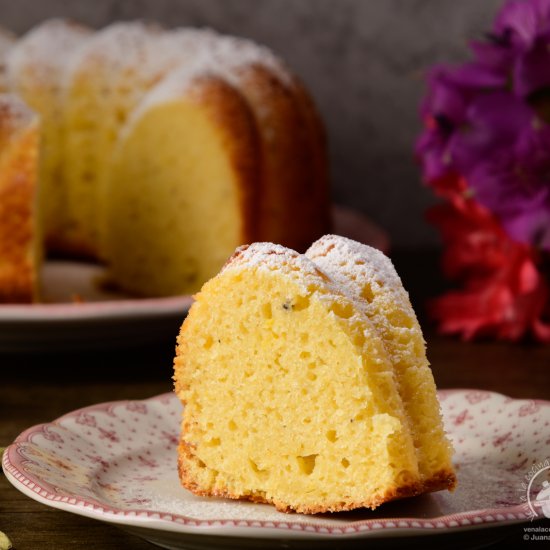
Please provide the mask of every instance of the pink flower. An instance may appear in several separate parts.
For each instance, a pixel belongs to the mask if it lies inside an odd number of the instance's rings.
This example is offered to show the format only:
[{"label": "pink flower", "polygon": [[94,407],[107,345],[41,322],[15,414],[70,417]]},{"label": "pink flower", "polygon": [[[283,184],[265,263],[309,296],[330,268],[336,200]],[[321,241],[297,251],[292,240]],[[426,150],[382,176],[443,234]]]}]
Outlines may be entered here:
[{"label": "pink flower", "polygon": [[437,320],[442,333],[459,333],[467,341],[479,336],[490,336],[506,340],[517,341],[529,334],[539,341],[550,343],[550,324],[546,317],[548,313],[549,289],[546,281],[537,268],[539,257],[532,247],[512,240],[491,213],[464,192],[465,182],[459,178],[449,178],[437,185],[450,200],[446,203],[436,206],[428,212],[428,218],[440,228],[446,246],[443,261],[444,270],[449,277],[460,281],[464,285],[461,290],[452,291],[432,301],[429,308],[431,315]]}]

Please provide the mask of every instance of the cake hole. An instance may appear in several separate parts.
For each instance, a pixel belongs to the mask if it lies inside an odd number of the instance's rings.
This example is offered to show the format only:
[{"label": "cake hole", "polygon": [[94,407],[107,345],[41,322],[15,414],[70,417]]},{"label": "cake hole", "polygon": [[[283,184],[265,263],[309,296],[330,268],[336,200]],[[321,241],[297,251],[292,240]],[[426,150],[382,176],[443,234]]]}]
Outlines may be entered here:
[{"label": "cake hole", "polygon": [[363,347],[366,339],[364,333],[359,333],[354,336],[353,341],[354,345],[355,345],[358,347]]},{"label": "cake hole", "polygon": [[311,356],[310,352],[304,351],[302,352],[301,352],[299,356],[301,360],[302,359],[309,359]]},{"label": "cake hole", "polygon": [[255,474],[263,477],[267,476],[268,472],[268,470],[260,468],[255,461],[249,458],[248,460],[251,469]]},{"label": "cake hole", "polygon": [[219,446],[221,442],[220,439],[221,438],[215,437],[206,442],[206,445],[209,447],[214,447]]},{"label": "cake hole", "polygon": [[311,381],[315,381],[317,379],[317,375],[313,372],[311,372],[311,371],[307,373],[307,378]]},{"label": "cake hole", "polygon": [[202,460],[198,459],[198,467],[202,469],[206,468],[206,465]]},{"label": "cake hole", "polygon": [[292,307],[294,311],[301,311],[309,307],[310,302],[308,297],[300,296],[298,296],[295,301]]},{"label": "cake hole", "polygon": [[265,319],[272,319],[273,315],[272,314],[272,310],[271,303],[266,303],[262,305],[262,314]]},{"label": "cake hole", "polygon": [[236,431],[237,429],[237,424],[233,421],[235,420],[230,420],[228,423],[228,427],[230,431]]},{"label": "cake hole", "polygon": [[374,298],[374,294],[370,285],[371,284],[365,283],[361,291],[361,297],[370,303]]},{"label": "cake hole", "polygon": [[327,439],[331,442],[336,442],[338,438],[337,439],[337,434],[335,430],[328,430],[326,434]]},{"label": "cake hole", "polygon": [[213,338],[211,336],[207,336],[203,344],[203,348],[206,349],[210,349],[212,346],[214,342]]},{"label": "cake hole", "polygon": [[400,310],[395,310],[387,313],[387,318],[393,327],[397,327],[408,328],[412,328],[413,323],[410,317]]},{"label": "cake hole", "polygon": [[316,461],[318,454],[313,454],[311,455],[301,456],[297,456],[297,460],[300,472],[306,475],[311,475],[315,467]]},{"label": "cake hole", "polygon": [[309,339],[309,335],[306,333],[301,333],[300,336],[300,340],[302,344],[306,344],[307,343]]},{"label": "cake hole", "polygon": [[365,261],[361,260],[356,260],[355,263],[357,265],[364,265],[365,263]]},{"label": "cake hole", "polygon": [[344,457],[344,458],[341,459],[341,463],[343,467],[347,469],[349,467],[350,463],[348,459]]},{"label": "cake hole", "polygon": [[351,303],[342,304],[337,302],[336,301],[331,308],[334,314],[341,318],[348,319],[353,315],[353,307]]}]

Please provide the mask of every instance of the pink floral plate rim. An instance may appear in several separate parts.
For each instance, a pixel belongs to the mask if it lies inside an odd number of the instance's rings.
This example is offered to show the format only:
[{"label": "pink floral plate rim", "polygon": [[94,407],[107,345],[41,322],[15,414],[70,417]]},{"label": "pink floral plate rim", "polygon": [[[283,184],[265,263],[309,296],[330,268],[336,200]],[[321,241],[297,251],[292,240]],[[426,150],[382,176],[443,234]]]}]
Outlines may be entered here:
[{"label": "pink floral plate rim", "polygon": [[[135,506],[127,508],[110,505],[100,498],[73,494],[65,494],[43,477],[28,472],[29,450],[35,447],[41,452],[45,450],[51,453],[56,438],[50,436],[69,423],[85,418],[90,425],[99,418],[116,418],[118,414],[132,414],[145,422],[148,414],[169,409],[170,414],[178,413],[179,402],[174,394],[168,393],[138,401],[117,401],[98,404],[73,411],[50,423],[41,424],[27,429],[4,451],[2,465],[7,478],[16,488],[35,500],[52,507],[123,526],[173,532],[230,536],[277,537],[293,538],[389,536],[416,535],[487,527],[528,521],[530,517],[526,504],[510,501],[498,506],[470,509],[428,518],[409,516],[369,517],[372,513],[366,510],[367,519],[347,516],[342,522],[336,515],[329,517],[279,514],[280,518],[267,520],[247,516],[230,518],[218,517],[203,518]],[[447,430],[457,449],[459,488],[461,481],[461,471],[468,462],[461,463],[466,448],[480,452],[480,446],[474,441],[468,439],[468,432],[475,423],[468,425],[467,420],[479,420],[478,415],[490,408],[500,407],[510,424],[499,422],[490,448],[496,451],[510,450],[513,438],[509,428],[515,424],[520,440],[527,424],[532,424],[536,418],[539,424],[550,425],[550,402],[541,400],[519,400],[489,391],[470,389],[438,390]],[[517,476],[518,485],[529,466],[547,457],[533,456],[526,452],[525,459],[515,463],[505,461],[506,472]],[[159,426],[166,428],[175,455],[179,425],[177,419],[171,418],[172,422]],[[225,501],[227,506],[249,504],[238,501]],[[57,462],[57,466],[60,470],[71,465]],[[54,464],[58,457],[54,454],[48,455]],[[89,486],[97,481],[92,475],[88,481]],[[435,493],[426,498],[435,498],[443,493]],[[270,509],[269,505],[253,505]],[[505,431],[504,435],[499,431],[502,426]],[[483,457],[476,462],[483,463]],[[550,444],[550,439],[543,444]]]}]

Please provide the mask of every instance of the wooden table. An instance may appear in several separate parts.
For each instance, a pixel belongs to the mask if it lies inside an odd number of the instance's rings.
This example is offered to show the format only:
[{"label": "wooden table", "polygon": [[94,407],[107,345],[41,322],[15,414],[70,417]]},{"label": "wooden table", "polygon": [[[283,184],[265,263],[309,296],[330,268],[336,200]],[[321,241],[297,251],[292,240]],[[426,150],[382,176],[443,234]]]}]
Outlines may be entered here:
[{"label": "wooden table", "polygon": [[[31,425],[52,420],[74,409],[100,402],[123,399],[141,399],[171,390],[172,358],[174,347],[174,336],[170,334],[166,341],[152,347],[109,351],[96,350],[79,353],[31,356],[0,354],[0,446],[6,446],[22,431]],[[466,345],[454,339],[438,337],[428,330],[427,335],[429,355],[439,388],[479,388],[503,393],[518,398],[537,398],[550,400],[550,346],[515,345],[486,342]],[[108,524],[52,509],[35,502],[13,488],[2,474],[0,478],[0,529],[10,537],[17,550],[80,549],[151,549],[151,545]],[[435,272],[429,265],[434,265],[433,255],[423,256],[415,253],[398,257],[397,265],[419,310],[425,296],[437,290],[439,284],[425,278],[424,273]],[[523,531],[519,526],[507,535],[507,542],[515,547],[521,546]],[[542,548],[546,544],[532,542],[530,548]],[[416,265],[424,265],[423,272],[418,272]]]}]

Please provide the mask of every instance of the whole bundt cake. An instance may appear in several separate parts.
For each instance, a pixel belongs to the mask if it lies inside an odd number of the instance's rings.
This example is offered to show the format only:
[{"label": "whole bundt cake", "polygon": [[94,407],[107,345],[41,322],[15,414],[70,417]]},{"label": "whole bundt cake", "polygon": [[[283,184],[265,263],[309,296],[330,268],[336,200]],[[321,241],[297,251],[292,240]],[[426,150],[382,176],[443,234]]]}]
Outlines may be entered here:
[{"label": "whole bundt cake", "polygon": [[[103,262],[110,268],[111,281],[122,289],[142,296],[184,294],[196,291],[204,281],[215,274],[237,245],[257,240],[270,240],[304,250],[329,227],[328,170],[323,128],[313,103],[301,83],[272,52],[247,40],[221,35],[211,30],[185,29],[165,30],[158,26],[139,22],[115,23],[98,32],[59,19],[46,21],[13,43],[7,34],[0,50],[3,83],[37,113],[41,121],[40,142],[35,145],[38,158],[40,191],[38,210],[46,251]],[[2,292],[3,301],[10,301],[9,292]]]},{"label": "whole bundt cake", "polygon": [[[338,243],[338,262],[330,258],[330,270],[315,262],[318,255],[326,259],[337,238],[328,236],[310,250],[312,259],[270,242],[240,247],[218,275],[204,285],[181,328],[175,360],[175,390],[184,405],[179,450],[179,474],[183,486],[197,494],[273,503],[279,510],[312,513],[348,510],[360,507],[375,508],[385,501],[455,486],[450,444],[444,434],[434,382],[425,360],[421,332],[389,265],[378,258],[373,262],[356,242],[351,255]],[[384,283],[395,289],[384,295],[375,289],[376,300],[359,297],[352,274],[357,264],[357,285],[373,284],[373,272],[381,288]],[[410,331],[386,333],[400,315]],[[394,308],[384,303],[396,299]]]}]

